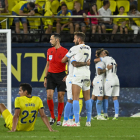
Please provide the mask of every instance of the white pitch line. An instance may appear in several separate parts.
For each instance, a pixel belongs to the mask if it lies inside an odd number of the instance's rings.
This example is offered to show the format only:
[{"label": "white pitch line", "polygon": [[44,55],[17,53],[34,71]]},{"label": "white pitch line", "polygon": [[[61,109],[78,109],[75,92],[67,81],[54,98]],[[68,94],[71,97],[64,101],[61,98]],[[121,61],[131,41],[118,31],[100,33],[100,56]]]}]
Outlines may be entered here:
[{"label": "white pitch line", "polygon": [[[15,138],[57,138],[62,137],[60,138],[65,137],[69,137],[67,136],[0,136],[0,138],[12,138],[10,137]],[[74,138],[78,137],[87,138],[88,137],[93,138],[97,137],[98,138],[103,138],[107,137],[105,138],[110,137],[114,137],[121,138],[126,137],[124,138],[131,137],[135,137],[135,135],[131,135],[117,136],[112,136],[114,135],[110,136],[112,135],[106,136],[95,136],[92,135],[88,136],[70,136],[72,137],[76,137]],[[137,135],[138,138],[140,135]]]}]

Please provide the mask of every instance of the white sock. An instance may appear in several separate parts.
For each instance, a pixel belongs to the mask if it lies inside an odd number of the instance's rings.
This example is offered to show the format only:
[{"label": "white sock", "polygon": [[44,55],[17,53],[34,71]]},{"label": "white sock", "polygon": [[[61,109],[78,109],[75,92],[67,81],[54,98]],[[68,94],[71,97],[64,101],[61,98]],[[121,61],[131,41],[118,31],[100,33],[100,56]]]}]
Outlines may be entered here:
[{"label": "white sock", "polygon": [[108,114],[106,113],[104,113],[105,118],[107,116],[108,118]]},{"label": "white sock", "polygon": [[115,117],[118,117],[118,114],[115,114]]}]

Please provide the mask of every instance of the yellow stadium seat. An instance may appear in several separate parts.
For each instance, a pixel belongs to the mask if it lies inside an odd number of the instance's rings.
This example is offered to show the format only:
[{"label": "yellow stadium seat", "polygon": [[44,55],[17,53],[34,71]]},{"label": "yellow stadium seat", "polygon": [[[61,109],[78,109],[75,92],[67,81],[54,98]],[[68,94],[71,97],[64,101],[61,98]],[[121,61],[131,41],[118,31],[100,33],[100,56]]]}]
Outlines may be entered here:
[{"label": "yellow stadium seat", "polygon": [[96,1],[97,9],[98,11],[102,6],[102,1]]},{"label": "yellow stadium seat", "polygon": [[8,0],[8,9],[9,13],[12,13],[12,8],[20,1],[16,0]]},{"label": "yellow stadium seat", "polygon": [[117,6],[119,11],[119,9],[122,5],[125,9],[125,13],[129,12],[130,4],[130,2],[128,1],[117,1]]},{"label": "yellow stadium seat", "polygon": [[133,18],[133,20],[137,25],[138,26],[140,27],[140,19],[138,18]]},{"label": "yellow stadium seat", "polygon": [[[28,22],[29,20],[30,29],[38,29],[38,28],[41,24],[40,18],[27,18]],[[42,16],[39,14],[35,14],[35,16]]]},{"label": "yellow stadium seat", "polygon": [[110,9],[112,13],[115,12],[116,8],[116,1],[110,1],[110,5],[109,9]]}]

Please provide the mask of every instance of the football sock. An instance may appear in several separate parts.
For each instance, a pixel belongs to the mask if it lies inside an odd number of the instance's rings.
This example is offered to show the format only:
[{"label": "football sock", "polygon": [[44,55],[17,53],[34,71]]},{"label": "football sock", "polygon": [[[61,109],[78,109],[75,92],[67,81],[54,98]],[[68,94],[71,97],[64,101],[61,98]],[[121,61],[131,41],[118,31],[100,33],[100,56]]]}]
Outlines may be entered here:
[{"label": "football sock", "polygon": [[61,119],[62,114],[64,107],[64,102],[62,103],[58,103],[58,117],[57,121],[60,121]]},{"label": "football sock", "polygon": [[53,99],[49,100],[47,100],[47,103],[50,111],[51,117],[52,118],[54,119],[55,118],[54,113],[54,106]]},{"label": "football sock", "polygon": [[83,100],[81,99],[79,99],[79,109],[80,107],[79,111],[79,115],[80,115],[82,110],[83,104]]},{"label": "football sock", "polygon": [[108,112],[108,99],[104,99],[103,102],[104,113],[107,114]]},{"label": "football sock", "polygon": [[74,115],[73,110],[73,103],[71,109],[69,116],[69,119],[73,119],[73,113]]},{"label": "football sock", "polygon": [[115,117],[118,117],[119,109],[119,104],[118,100],[114,100],[114,105],[115,113]]},{"label": "football sock", "polygon": [[87,100],[86,102],[85,100],[87,114],[87,122],[90,122],[91,120],[91,115],[92,109],[91,100]]},{"label": "football sock", "polygon": [[[89,99],[91,100],[91,106],[93,109],[94,100],[93,99]],[[91,116],[92,114],[92,108],[91,110]]]},{"label": "football sock", "polygon": [[73,110],[75,118],[75,122],[78,123],[79,121],[79,101],[75,100],[73,102]]},{"label": "football sock", "polygon": [[97,115],[100,116],[101,114],[102,105],[102,101],[101,100],[97,100],[96,105]]},{"label": "football sock", "polygon": [[71,103],[67,102],[65,106],[64,113],[64,120],[66,120],[67,121],[69,117],[71,111],[72,105]]},{"label": "football sock", "polygon": [[101,109],[101,113],[104,113],[103,104],[103,100],[102,102]]}]

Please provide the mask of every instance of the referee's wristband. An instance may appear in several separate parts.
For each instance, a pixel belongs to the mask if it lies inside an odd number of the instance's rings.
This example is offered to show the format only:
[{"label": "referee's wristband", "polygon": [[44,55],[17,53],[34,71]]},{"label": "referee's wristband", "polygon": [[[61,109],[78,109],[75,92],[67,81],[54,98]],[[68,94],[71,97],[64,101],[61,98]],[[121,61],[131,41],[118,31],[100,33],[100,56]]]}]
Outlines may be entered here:
[{"label": "referee's wristband", "polygon": [[108,68],[106,68],[106,71],[108,71]]},{"label": "referee's wristband", "polygon": [[44,77],[44,80],[48,78],[46,77],[48,76]]}]

